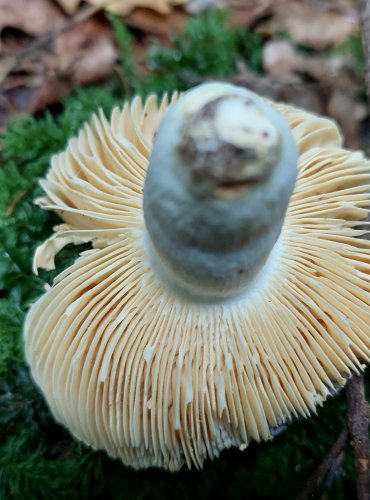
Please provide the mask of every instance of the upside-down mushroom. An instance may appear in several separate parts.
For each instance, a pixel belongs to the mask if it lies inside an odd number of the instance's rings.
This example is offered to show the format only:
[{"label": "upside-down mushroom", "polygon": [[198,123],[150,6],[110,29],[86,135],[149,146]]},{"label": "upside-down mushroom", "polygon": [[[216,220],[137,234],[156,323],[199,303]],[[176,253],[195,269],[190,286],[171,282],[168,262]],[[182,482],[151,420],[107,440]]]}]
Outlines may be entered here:
[{"label": "upside-down mushroom", "polygon": [[353,373],[359,373],[370,359],[370,242],[360,238],[365,233],[356,227],[366,216],[370,200],[370,162],[360,153],[343,149],[339,131],[332,121],[284,104],[269,103],[249,91],[227,84],[207,83],[171,100],[149,97],[144,104],[139,98],[112,113],[110,122],[100,112],[68,144],[67,150],[53,157],[47,177],[40,182],[46,195],[37,202],[44,209],[56,211],[65,222],[35,253],[35,267],[52,268],[54,256],[65,244],[91,241],[93,246],[57,277],[52,287],[29,309],[24,332],[26,355],[35,381],[43,391],[54,417],[80,440],[136,468],[154,466],[177,470],[184,464],[201,467],[206,457],[215,458],[222,449],[234,446],[244,449],[251,440],[268,440],[282,423],[310,414]]}]

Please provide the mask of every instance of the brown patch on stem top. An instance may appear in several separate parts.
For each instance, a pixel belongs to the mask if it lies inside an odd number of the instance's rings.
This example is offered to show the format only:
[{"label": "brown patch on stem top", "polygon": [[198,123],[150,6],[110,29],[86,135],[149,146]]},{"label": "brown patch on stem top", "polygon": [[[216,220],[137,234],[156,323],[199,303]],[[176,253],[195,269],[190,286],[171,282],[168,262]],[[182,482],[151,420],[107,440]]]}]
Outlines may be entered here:
[{"label": "brown patch on stem top", "polygon": [[[206,104],[197,112],[186,119],[181,131],[182,139],[176,149],[182,161],[189,169],[192,179],[196,182],[204,182],[208,181],[216,185],[222,190],[238,192],[259,181],[266,173],[263,168],[259,169],[254,168],[249,173],[245,168],[248,163],[258,163],[260,154],[256,143],[243,147],[234,144],[220,137],[214,122],[219,104],[228,100],[238,98],[238,96],[231,95],[217,98]],[[249,107],[253,103],[252,99],[243,99],[240,104]],[[261,135],[264,140],[269,134]]]}]

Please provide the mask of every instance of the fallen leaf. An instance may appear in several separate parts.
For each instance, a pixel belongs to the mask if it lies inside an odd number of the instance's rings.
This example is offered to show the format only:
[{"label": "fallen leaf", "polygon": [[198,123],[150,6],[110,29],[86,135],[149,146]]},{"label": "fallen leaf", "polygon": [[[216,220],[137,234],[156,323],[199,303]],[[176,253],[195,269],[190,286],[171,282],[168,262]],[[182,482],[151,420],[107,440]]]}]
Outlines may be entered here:
[{"label": "fallen leaf", "polygon": [[246,26],[250,26],[265,16],[270,13],[273,4],[275,0],[189,0],[186,6],[186,11],[191,14],[198,14],[204,11],[215,8],[223,8],[230,9],[233,15],[231,21],[232,25]]},{"label": "fallen leaf", "polygon": [[303,59],[289,41],[285,40],[273,40],[266,42],[263,48],[263,63],[264,71],[273,79],[286,82],[297,81],[297,76],[296,71],[302,69]]},{"label": "fallen leaf", "polygon": [[341,44],[353,34],[357,32],[359,27],[359,20],[357,11],[353,8],[336,6],[331,2],[315,2],[308,4],[297,0],[293,1],[277,2],[273,7],[273,17],[259,28],[260,34],[271,36],[280,32],[287,33],[294,42],[316,50],[323,49]]},{"label": "fallen leaf", "polygon": [[49,72],[53,74],[58,74],[64,79],[69,79],[75,84],[79,85],[94,82],[111,73],[116,57],[116,52],[112,40],[109,27],[103,22],[96,18],[91,18],[71,29],[61,35],[55,40],[54,49],[50,57]]},{"label": "fallen leaf", "polygon": [[188,0],[102,0],[86,0],[91,4],[96,6],[100,6],[105,9],[122,16],[129,14],[134,9],[138,7],[147,8],[157,12],[161,14],[166,14],[170,13],[173,6],[185,4]]},{"label": "fallen leaf", "polygon": [[327,113],[339,123],[342,131],[345,138],[347,147],[354,149],[359,149],[362,147],[360,129],[360,123],[367,117],[367,110],[365,104],[356,99],[357,96],[349,93],[346,89],[333,87],[327,103]]},{"label": "fallen leaf", "polygon": [[[363,76],[356,68],[351,57],[344,55],[331,56],[315,55],[309,55],[299,52],[289,41],[271,40],[264,45],[263,60],[264,69],[268,77],[275,82],[285,84],[286,89],[289,89],[288,84],[293,84],[286,96],[289,101],[307,108],[307,103],[302,101],[304,94],[297,93],[297,87],[315,89],[317,97],[315,103],[312,98],[312,92],[309,96],[309,109],[321,102],[321,113],[327,114],[336,120],[340,125],[348,147],[355,149],[361,148],[360,137],[360,124],[367,117],[366,105],[357,98],[363,86]],[[308,76],[311,83],[311,88],[306,80]],[[301,102],[297,102],[298,96]]]},{"label": "fallen leaf", "polygon": [[190,0],[185,9],[172,9],[168,14],[163,14],[147,8],[136,8],[125,17],[125,23],[131,27],[137,29],[146,34],[169,40],[174,33],[182,33],[187,19],[186,13],[191,14],[198,14],[203,11],[216,6],[224,7],[228,4],[232,8],[229,23],[230,27],[239,26],[247,27],[253,24],[260,18],[266,15],[270,7],[273,0],[248,0],[244,1],[230,0]]},{"label": "fallen leaf", "polygon": [[248,88],[257,93],[268,98],[278,101],[289,103],[307,110],[312,111],[318,114],[325,114],[325,104],[320,94],[322,90],[316,82],[307,82],[297,81],[288,83],[271,79],[269,76],[258,75],[245,69],[242,74],[229,80],[232,83]]},{"label": "fallen leaf", "polygon": [[331,86],[327,83],[314,81],[308,82],[304,80],[292,82],[285,82],[273,80],[266,76],[257,75],[247,72],[231,80],[231,83],[246,87],[262,95],[277,101],[289,103],[306,110],[314,112],[321,115],[326,115],[336,120],[339,124],[345,139],[346,146],[352,149],[359,149],[363,147],[361,140],[361,123],[367,115],[366,106],[357,100],[357,95],[354,95],[351,89],[350,94],[343,89],[338,89],[334,86]]},{"label": "fallen leaf", "polygon": [[[104,10],[112,12],[119,15],[124,16],[139,8],[146,8],[163,15],[172,12],[172,7],[186,4],[188,0],[85,0],[89,3]],[[55,0],[67,14],[71,15],[78,11],[81,0]]]},{"label": "fallen leaf", "polygon": [[[21,111],[32,113],[58,101],[78,85],[99,81],[111,75],[116,61],[116,51],[109,24],[98,18],[88,17],[78,22],[81,18],[78,12],[70,21],[59,9],[50,8],[48,0],[35,0],[28,2],[21,0],[13,0],[10,4],[0,0],[0,26],[0,30],[6,27],[15,30],[16,34],[22,33],[19,48],[16,43],[17,36],[10,46],[4,38],[0,50],[0,122],[4,122],[8,116]],[[23,35],[28,36],[28,45],[24,46]],[[32,19],[37,19],[38,23],[31,23]],[[49,15],[47,19],[45,13]]]},{"label": "fallen leaf", "polygon": [[69,16],[73,14],[77,11],[80,4],[80,0],[55,0]]},{"label": "fallen leaf", "polygon": [[186,19],[185,13],[177,9],[172,10],[170,13],[164,15],[149,9],[137,8],[125,17],[125,23],[129,26],[138,30],[146,34],[162,38],[168,39],[175,33],[181,33],[183,30],[185,25]]},{"label": "fallen leaf", "polygon": [[47,31],[52,27],[54,28],[60,26],[67,21],[66,17],[53,3],[48,0],[11,0],[0,0],[0,31],[7,27],[16,28],[30,35],[35,36],[41,35]]}]

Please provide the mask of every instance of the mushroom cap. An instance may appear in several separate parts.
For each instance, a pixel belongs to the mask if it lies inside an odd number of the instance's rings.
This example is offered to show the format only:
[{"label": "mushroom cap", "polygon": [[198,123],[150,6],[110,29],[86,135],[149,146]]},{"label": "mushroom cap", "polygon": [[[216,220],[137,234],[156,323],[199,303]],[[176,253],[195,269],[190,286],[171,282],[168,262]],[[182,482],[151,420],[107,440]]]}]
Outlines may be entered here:
[{"label": "mushroom cap", "polygon": [[144,104],[138,97],[121,109],[114,109],[109,122],[100,111],[68,144],[66,150],[52,158],[50,171],[41,183],[46,195],[37,202],[45,209],[56,211],[65,222],[35,253],[35,267],[52,268],[54,256],[65,244],[92,241],[93,249],[83,252],[76,262],[57,277],[52,287],[33,304],[27,316],[24,331],[26,355],[33,377],[42,390],[56,420],[66,426],[75,437],[94,448],[106,450],[108,454],[135,468],[155,466],[177,471],[184,463],[201,467],[206,457],[215,458],[221,450],[234,445],[244,449],[251,440],[269,440],[278,426],[300,416],[308,416],[354,372],[358,373],[370,359],[370,242],[360,238],[365,232],[356,228],[367,215],[370,204],[370,162],[360,153],[343,149],[339,131],[332,121],[284,104],[270,103],[288,120],[299,152],[298,177],[281,234],[264,269],[244,294],[236,299],[207,304],[195,303],[170,291],[158,278],[149,261],[142,206],[143,185],[154,136],[164,111],[178,98],[176,94],[170,100],[166,95],[160,103],[151,95]]}]

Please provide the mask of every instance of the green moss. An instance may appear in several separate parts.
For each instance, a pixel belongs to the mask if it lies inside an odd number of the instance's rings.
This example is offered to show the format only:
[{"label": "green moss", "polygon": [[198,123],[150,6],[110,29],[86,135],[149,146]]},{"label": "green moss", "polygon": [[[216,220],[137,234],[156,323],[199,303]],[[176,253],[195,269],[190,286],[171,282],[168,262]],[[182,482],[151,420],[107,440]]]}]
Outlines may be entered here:
[{"label": "green moss", "polygon": [[360,34],[355,34],[350,37],[333,51],[334,54],[342,55],[346,55],[352,58],[353,63],[354,61],[355,67],[359,73],[363,73],[365,70],[365,57],[363,47],[362,39]]},{"label": "green moss", "polygon": [[[34,276],[31,272],[32,257],[36,247],[51,234],[51,229],[58,219],[34,206],[33,201],[41,193],[37,180],[48,168],[50,157],[64,147],[67,141],[99,106],[107,112],[126,97],[116,81],[106,87],[81,89],[64,101],[61,112],[54,116],[48,112],[38,118],[22,116],[12,121],[0,139],[1,156],[0,175],[0,461],[0,499],[7,499],[115,499],[205,499],[220,496],[231,499],[294,498],[305,480],[337,437],[343,424],[345,405],[343,395],[327,403],[316,418],[295,423],[271,443],[254,444],[244,453],[234,450],[224,452],[220,459],[206,463],[203,471],[181,471],[175,474],[155,470],[135,472],[108,458],[104,453],[94,452],[75,442],[68,433],[54,422],[42,397],[33,383],[23,360],[21,332],[25,314],[29,306],[43,291],[45,281],[50,282],[57,272],[69,265],[82,248],[69,246],[57,257],[57,271]],[[227,28],[225,12],[216,11],[191,20],[184,34],[175,36],[173,49],[154,47],[148,56],[148,64],[152,72],[144,81],[138,82],[135,68],[127,57],[130,52],[130,36],[112,17],[117,40],[122,56],[121,66],[126,75],[130,89],[144,93],[186,88],[199,78],[229,76],[236,72],[238,59],[244,60],[256,70],[260,69],[261,41],[255,34]],[[341,469],[327,498],[339,499],[353,496],[354,486],[352,464],[349,456]]]},{"label": "green moss", "polygon": [[133,38],[131,34],[120,17],[110,14],[109,13],[108,18],[111,24],[115,41],[120,55],[120,65],[121,75],[125,82],[126,86],[125,90],[130,93],[140,93],[141,85],[137,73],[137,69],[133,57],[133,49],[132,51]]},{"label": "green moss", "polygon": [[146,62],[151,73],[143,82],[142,87],[143,93],[154,92],[171,92],[175,90],[184,90],[206,78],[221,78],[233,75],[237,72],[237,61],[243,61],[250,66],[252,70],[260,71],[262,64],[262,40],[257,34],[249,31],[229,28],[227,23],[229,15],[225,10],[214,10],[194,18],[189,21],[183,34],[174,36],[172,46],[168,48],[153,46],[149,52]]}]

